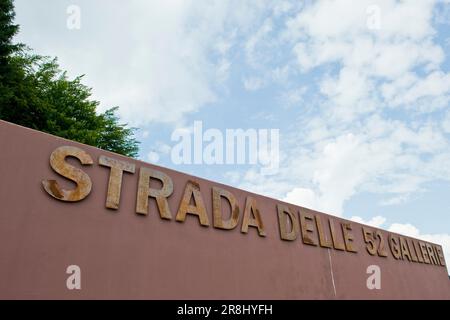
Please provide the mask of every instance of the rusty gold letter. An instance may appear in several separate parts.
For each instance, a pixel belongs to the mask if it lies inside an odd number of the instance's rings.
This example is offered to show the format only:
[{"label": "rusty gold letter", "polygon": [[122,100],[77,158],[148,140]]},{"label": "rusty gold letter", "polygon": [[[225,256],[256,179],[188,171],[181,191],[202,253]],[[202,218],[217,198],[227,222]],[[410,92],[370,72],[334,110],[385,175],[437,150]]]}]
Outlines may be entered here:
[{"label": "rusty gold letter", "polygon": [[248,227],[250,226],[257,227],[259,236],[265,237],[266,235],[264,228],[263,222],[261,218],[259,210],[258,210],[256,205],[256,201],[253,197],[249,196],[248,196],[246,200],[246,204],[245,208],[241,231],[243,233],[247,233],[248,231]]},{"label": "rusty gold letter", "polygon": [[410,254],[411,254],[411,258],[413,262],[418,262],[418,258],[413,244],[411,246],[412,240],[408,241],[408,239],[406,239],[408,246]]},{"label": "rusty gold letter", "polygon": [[83,150],[79,148],[70,146],[62,146],[53,151],[50,157],[50,165],[55,172],[68,179],[71,180],[77,184],[76,188],[72,190],[62,189],[59,185],[56,180],[43,180],[42,184],[46,192],[58,200],[73,202],[82,200],[89,195],[92,187],[92,183],[90,177],[83,171],[65,162],[65,157],[75,157],[84,165],[89,165],[93,164],[92,157]]},{"label": "rusty gold letter", "polygon": [[281,239],[284,240],[292,241],[296,239],[299,232],[299,226],[297,216],[291,213],[289,207],[283,204],[277,204],[278,213],[278,217],[280,232]]},{"label": "rusty gold letter", "polygon": [[351,223],[341,223],[343,234],[345,246],[347,251],[350,252],[354,252],[356,253],[357,251],[353,246],[352,244],[354,240],[353,235],[349,232],[353,230],[352,229]]},{"label": "rusty gold letter", "polygon": [[[232,193],[224,189],[217,187],[212,187],[213,205],[213,209],[214,227],[228,230],[233,229],[237,226],[239,217],[239,207],[235,197]],[[221,199],[222,197],[227,199],[231,209],[231,217],[227,220],[223,220],[222,213]]]},{"label": "rusty gold letter", "polygon": [[418,260],[420,263],[424,263],[423,255],[422,255],[420,247],[418,242],[417,241],[413,241],[414,247],[416,254],[417,254]]},{"label": "rusty gold letter", "polygon": [[313,234],[315,230],[314,230],[313,226],[312,221],[314,221],[314,218],[312,214],[307,214],[300,212],[300,224],[302,235],[302,237],[303,243],[316,246],[317,244],[315,240],[311,238],[309,233]]},{"label": "rusty gold letter", "polygon": [[327,239],[323,229],[322,222],[320,215],[315,215],[316,225],[319,237],[319,243],[321,247],[330,248],[332,248],[332,244],[330,239]]},{"label": "rusty gold letter", "polygon": [[[176,216],[176,221],[183,222],[185,221],[187,212],[188,213],[193,215],[197,215],[201,225],[205,226],[209,226],[209,221],[207,215],[206,210],[202,196],[200,191],[200,187],[197,183],[192,181],[188,181],[186,185],[183,197],[180,203],[179,209]],[[192,196],[194,200],[195,205],[190,204]]]},{"label": "rusty gold letter", "polygon": [[427,252],[426,244],[423,242],[419,241],[419,244],[423,258],[423,259],[426,264],[430,264],[431,263]]},{"label": "rusty gold letter", "polygon": [[103,166],[110,167],[110,173],[107,194],[106,203],[106,207],[113,209],[118,209],[119,207],[122,183],[123,171],[131,173],[135,173],[135,165],[127,162],[118,160],[104,156],[100,156],[99,160],[99,164]]},{"label": "rusty gold letter", "polygon": [[[153,196],[156,200],[159,211],[160,217],[166,219],[170,219],[172,218],[170,210],[167,199],[173,192],[173,183],[171,178],[167,175],[159,171],[148,168],[142,167],[140,169],[136,207],[136,213],[147,215],[148,213],[148,198]],[[150,188],[150,184],[151,178],[159,179],[162,183],[162,189],[156,189]]]},{"label": "rusty gold letter", "polygon": [[330,231],[334,249],[338,250],[345,251],[345,246],[343,242],[339,242],[337,238],[336,232],[334,228],[334,222],[330,217],[329,219],[329,223]]},{"label": "rusty gold letter", "polygon": [[445,259],[443,254],[442,247],[440,246],[436,246],[437,255],[439,259],[440,263],[441,266],[445,266]]},{"label": "rusty gold letter", "polygon": [[435,259],[434,252],[432,246],[428,243],[426,243],[426,246],[428,254],[431,264],[436,264],[434,265],[438,264],[437,261],[437,259]]},{"label": "rusty gold letter", "polygon": [[394,236],[391,234],[390,233],[388,238],[389,240],[389,246],[391,250],[393,257],[398,260],[401,259],[402,259],[402,255],[398,238]]},{"label": "rusty gold letter", "polygon": [[406,241],[404,237],[400,237],[400,247],[403,260],[406,260],[411,261],[411,257]]}]

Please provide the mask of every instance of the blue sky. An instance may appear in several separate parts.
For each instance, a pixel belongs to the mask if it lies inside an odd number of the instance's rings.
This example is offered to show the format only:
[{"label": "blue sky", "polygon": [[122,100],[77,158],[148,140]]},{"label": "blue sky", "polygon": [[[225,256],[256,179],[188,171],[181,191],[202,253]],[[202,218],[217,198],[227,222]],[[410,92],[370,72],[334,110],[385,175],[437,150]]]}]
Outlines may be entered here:
[{"label": "blue sky", "polygon": [[[442,244],[449,262],[450,254],[450,2],[433,0],[401,1],[144,1],[37,1],[15,0],[17,21],[22,27],[17,38],[41,54],[58,57],[60,64],[72,77],[85,73],[85,83],[93,88],[94,98],[100,101],[102,110],[118,105],[122,120],[138,128],[137,137],[141,142],[140,156],[143,160],[329,213]],[[217,129],[224,133],[226,129],[279,129],[280,167],[275,175],[262,175],[258,165],[179,165],[172,163],[171,150],[176,143],[170,139],[175,130],[191,130],[195,121],[202,121],[204,129]],[[79,28],[67,27],[74,17],[78,19]]]}]

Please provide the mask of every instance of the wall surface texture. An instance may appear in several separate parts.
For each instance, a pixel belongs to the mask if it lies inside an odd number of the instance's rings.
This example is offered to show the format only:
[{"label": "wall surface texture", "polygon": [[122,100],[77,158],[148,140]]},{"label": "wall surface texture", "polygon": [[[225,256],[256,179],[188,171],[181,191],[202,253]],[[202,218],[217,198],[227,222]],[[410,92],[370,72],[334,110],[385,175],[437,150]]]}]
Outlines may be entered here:
[{"label": "wall surface texture", "polygon": [[[450,299],[450,283],[439,245],[422,243],[423,249],[417,239],[408,238],[286,203],[132,159],[5,122],[0,121],[0,299],[282,299]],[[83,165],[75,158],[66,158],[66,162],[84,171],[91,178],[92,188],[87,198],[77,202],[66,202],[54,198],[43,188],[42,180],[55,179],[62,189],[73,190],[77,185],[55,172],[50,165],[50,154],[60,146],[72,146],[84,150],[94,160],[92,165]],[[173,193],[167,198],[172,219],[161,219],[155,198],[149,197],[148,214],[136,213],[139,176],[141,168],[151,168],[167,175],[173,180]],[[214,227],[212,187],[219,187],[233,194],[240,210],[237,226],[229,231]],[[123,172],[120,201],[116,210],[105,207],[111,168],[99,164],[100,155],[134,164],[136,173]],[[187,212],[185,222],[175,220],[187,184],[194,185],[203,199],[209,226],[201,225],[198,216]],[[247,234],[241,231],[245,205],[249,198],[253,198],[260,214],[266,236],[261,236],[255,226],[249,225]],[[291,241],[281,239],[278,205],[285,205],[295,217],[286,224],[287,232],[291,231]],[[69,290],[66,284],[69,275],[65,272],[70,264],[81,268],[81,290]],[[372,265],[379,266],[381,274],[381,289],[367,289],[367,268]],[[222,198],[223,216],[225,220],[230,216],[230,205]],[[155,189],[162,187],[159,181],[151,179],[150,186]],[[376,247],[374,252],[369,240],[373,240]],[[335,238],[332,242],[331,223]],[[191,200],[189,206],[199,205]],[[299,229],[291,229],[296,222]],[[348,237],[345,245],[345,231]]]}]

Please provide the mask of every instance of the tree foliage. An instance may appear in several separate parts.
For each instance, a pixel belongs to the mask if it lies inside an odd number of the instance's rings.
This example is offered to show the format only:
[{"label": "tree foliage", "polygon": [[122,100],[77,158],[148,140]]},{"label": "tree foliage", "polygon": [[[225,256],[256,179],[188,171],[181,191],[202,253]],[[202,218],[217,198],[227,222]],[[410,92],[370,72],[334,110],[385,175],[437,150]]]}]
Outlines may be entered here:
[{"label": "tree foliage", "polygon": [[119,119],[116,113],[117,107],[112,108],[103,113],[95,112],[100,102],[90,99],[92,89],[82,84],[82,75],[72,80],[68,79],[66,72],[60,69],[56,58],[52,59],[34,54],[22,45],[12,45],[12,39],[19,27],[12,24],[14,17],[13,6],[11,0],[0,0],[0,118],[18,124],[114,152],[133,157],[138,155],[138,143],[134,137],[134,129],[119,123]]}]

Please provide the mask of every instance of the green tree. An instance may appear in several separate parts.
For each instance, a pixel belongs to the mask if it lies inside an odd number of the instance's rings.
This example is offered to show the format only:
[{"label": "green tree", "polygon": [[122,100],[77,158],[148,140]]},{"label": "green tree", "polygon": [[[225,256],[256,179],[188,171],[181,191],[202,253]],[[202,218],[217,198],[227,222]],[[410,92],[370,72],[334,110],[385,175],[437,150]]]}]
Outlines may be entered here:
[{"label": "green tree", "polygon": [[81,83],[82,75],[72,80],[68,79],[66,72],[61,70],[56,60],[34,54],[22,45],[12,43],[12,39],[18,30],[18,26],[13,24],[14,14],[12,2],[8,0],[0,0],[0,118],[18,124],[114,152],[133,157],[138,155],[138,143],[134,137],[134,128],[130,128],[125,124],[120,124],[116,111],[118,107],[112,108],[103,113],[96,112],[99,102],[91,99],[91,89]]},{"label": "green tree", "polygon": [[[14,18],[15,16],[13,4],[11,0],[0,0],[0,105],[2,106],[10,103],[13,96],[11,88],[16,81],[18,75],[18,71],[11,62],[12,55],[20,50],[22,46],[18,44],[13,44],[12,40],[18,31],[19,27],[13,23]],[[2,110],[0,110],[0,119],[2,116]]]},{"label": "green tree", "polygon": [[19,29],[18,25],[12,24],[15,16],[12,0],[0,0],[0,63],[1,71],[0,75],[4,75],[6,71],[5,68],[8,67],[8,57],[13,53],[17,51],[21,46],[20,44],[13,44],[12,39],[17,33]]}]

